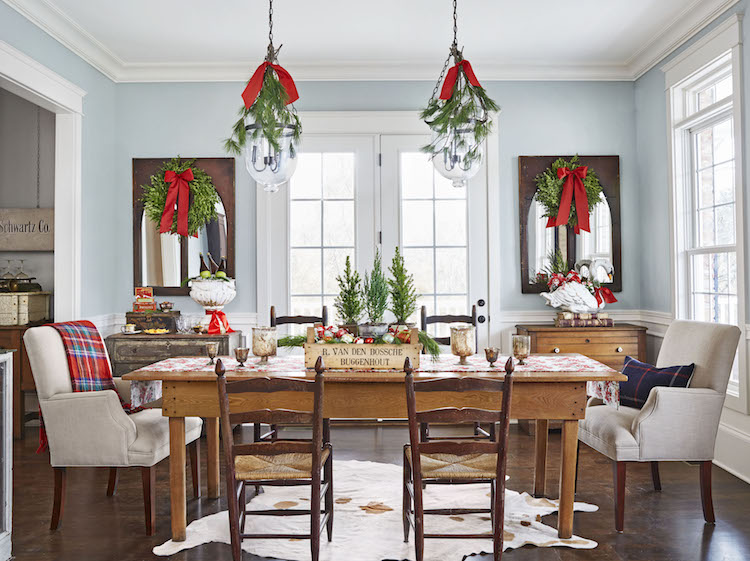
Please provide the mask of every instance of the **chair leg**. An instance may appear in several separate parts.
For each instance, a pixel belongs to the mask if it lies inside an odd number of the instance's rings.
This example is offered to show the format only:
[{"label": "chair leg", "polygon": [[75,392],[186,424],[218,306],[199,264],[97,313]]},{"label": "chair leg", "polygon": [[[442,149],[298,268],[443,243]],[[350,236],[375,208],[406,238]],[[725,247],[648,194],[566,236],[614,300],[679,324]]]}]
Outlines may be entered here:
[{"label": "chair leg", "polygon": [[624,530],[624,518],[625,496],[626,466],[626,462],[614,462],[613,465],[614,490],[615,494],[615,527],[617,532],[622,533]]},{"label": "chair leg", "polygon": [[262,427],[260,423],[254,423],[253,427],[254,441],[255,442],[259,442],[260,440]]},{"label": "chair leg", "polygon": [[423,561],[424,555],[424,513],[422,492],[423,488],[421,474],[414,472],[412,475],[414,483],[413,487],[414,491],[414,507],[415,545],[416,561]]},{"label": "chair leg", "polygon": [[156,469],[154,465],[149,467],[141,467],[144,503],[145,519],[146,535],[151,536],[155,533],[155,521],[156,515],[155,511],[156,481]]},{"label": "chair leg", "polygon": [[[504,545],[504,513],[505,485],[504,476],[501,480],[496,480],[493,485],[492,502],[491,508],[492,512],[493,536],[493,561],[500,561],[502,557]],[[506,472],[503,470],[502,475]]]},{"label": "chair leg", "polygon": [[229,506],[229,519],[232,556],[233,561],[241,561],[242,554],[241,549],[241,533],[239,525],[239,502],[237,499],[237,485],[239,484],[228,476],[227,495]]},{"label": "chair leg", "polygon": [[197,439],[188,445],[188,449],[189,453],[191,470],[191,478],[193,489],[194,498],[200,498],[201,494],[200,456],[200,439]]},{"label": "chair leg", "polygon": [[66,479],[66,468],[62,467],[54,467],[54,495],[52,516],[50,526],[50,531],[55,531],[59,526],[63,511],[65,495]]},{"label": "chair leg", "polygon": [[407,458],[406,449],[404,449],[403,462],[403,474],[402,507],[402,517],[404,538],[404,542],[407,543],[409,538],[410,524],[409,517],[411,510],[411,496],[408,489],[408,485],[411,480],[410,465]]},{"label": "chair leg", "polygon": [[651,472],[654,489],[656,491],[661,491],[662,489],[660,481],[659,466],[659,462],[655,461],[650,462],[651,466]]},{"label": "chair leg", "polygon": [[321,500],[321,493],[320,476],[314,477],[311,487],[311,529],[310,533],[311,539],[311,555],[312,561],[318,561],[319,557],[320,543],[320,522]]},{"label": "chair leg", "polygon": [[715,523],[715,518],[712,499],[712,461],[702,461],[700,467],[700,477],[701,497],[704,516],[705,521],[712,524]]},{"label": "chair leg", "polygon": [[109,477],[107,491],[107,496],[111,497],[115,494],[118,480],[118,467],[109,467]]},{"label": "chair leg", "polygon": [[333,541],[332,540],[334,509],[333,484],[333,468],[332,464],[333,458],[333,453],[332,449],[329,449],[329,456],[326,461],[324,467],[324,479],[328,484],[327,490],[325,496],[325,511],[328,515],[326,526],[327,536],[329,542]]}]

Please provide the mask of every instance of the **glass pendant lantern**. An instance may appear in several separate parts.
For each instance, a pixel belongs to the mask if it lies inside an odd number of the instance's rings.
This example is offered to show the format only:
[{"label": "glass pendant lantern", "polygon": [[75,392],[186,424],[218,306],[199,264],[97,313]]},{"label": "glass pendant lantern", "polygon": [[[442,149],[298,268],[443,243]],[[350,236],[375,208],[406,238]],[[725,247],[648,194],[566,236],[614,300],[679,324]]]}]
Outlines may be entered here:
[{"label": "glass pendant lantern", "polygon": [[432,161],[435,168],[438,173],[451,181],[454,187],[459,188],[466,187],[468,180],[477,174],[482,164],[484,153],[483,143],[477,143],[474,131],[475,119],[470,119],[465,126],[450,129],[446,136],[433,131],[432,136],[432,144],[438,146],[439,151],[433,154]]},{"label": "glass pendant lantern", "polygon": [[263,186],[265,192],[277,192],[280,185],[289,181],[296,170],[298,157],[293,145],[294,129],[293,125],[286,125],[278,124],[277,128],[279,132],[278,149],[273,146],[258,128],[260,127],[251,120],[246,120],[246,130],[247,140],[244,150],[246,168],[255,182]]}]

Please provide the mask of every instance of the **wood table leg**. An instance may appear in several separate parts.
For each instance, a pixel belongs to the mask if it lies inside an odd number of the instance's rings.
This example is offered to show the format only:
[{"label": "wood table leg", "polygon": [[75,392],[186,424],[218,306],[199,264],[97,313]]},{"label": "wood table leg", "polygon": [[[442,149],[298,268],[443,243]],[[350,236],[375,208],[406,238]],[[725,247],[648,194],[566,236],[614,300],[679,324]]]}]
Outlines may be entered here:
[{"label": "wood table leg", "polygon": [[548,419],[537,419],[535,430],[535,461],[534,484],[534,497],[542,497],[546,496],[546,466],[547,454],[548,432]]},{"label": "wood table leg", "polygon": [[215,417],[210,417],[205,420],[206,426],[207,448],[207,492],[209,498],[220,498],[220,472],[219,467],[220,455],[219,432],[219,419]]},{"label": "wood table leg", "polygon": [[567,420],[563,422],[561,446],[562,450],[560,477],[558,528],[558,537],[565,539],[570,538],[573,533],[575,482],[575,475],[578,435],[578,422],[574,420]]},{"label": "wood table leg", "polygon": [[186,537],[186,471],[185,467],[186,459],[185,417],[169,417],[170,446],[170,488],[171,518],[172,540],[177,541],[184,541]]}]

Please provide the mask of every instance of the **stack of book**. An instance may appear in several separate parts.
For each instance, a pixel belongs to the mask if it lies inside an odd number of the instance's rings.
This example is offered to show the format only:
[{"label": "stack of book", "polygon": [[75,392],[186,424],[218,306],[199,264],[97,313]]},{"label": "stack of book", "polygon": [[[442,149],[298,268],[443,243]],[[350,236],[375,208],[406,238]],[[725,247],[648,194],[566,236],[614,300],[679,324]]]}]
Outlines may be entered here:
[{"label": "stack of book", "polygon": [[584,313],[558,312],[555,321],[555,327],[610,327],[614,326],[614,320],[609,317],[608,313]]},{"label": "stack of book", "polygon": [[153,297],[153,287],[135,287],[135,301],[133,305],[133,312],[157,311],[157,304]]}]

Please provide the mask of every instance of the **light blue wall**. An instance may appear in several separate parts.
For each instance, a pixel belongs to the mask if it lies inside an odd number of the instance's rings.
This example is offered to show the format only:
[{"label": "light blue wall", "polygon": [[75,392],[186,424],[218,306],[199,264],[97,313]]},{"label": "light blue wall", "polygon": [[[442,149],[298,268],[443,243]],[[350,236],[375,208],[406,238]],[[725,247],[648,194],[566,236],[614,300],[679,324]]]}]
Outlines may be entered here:
[{"label": "light blue wall", "polygon": [[[741,0],[740,2],[662,61],[635,82],[636,136],[639,173],[641,216],[640,222],[641,236],[640,274],[641,289],[641,300],[643,309],[665,312],[672,312],[673,286],[670,269],[669,182],[668,178],[669,160],[667,140],[667,124],[665,78],[661,67],[734,13],[744,13],[748,0]],[[744,98],[745,181],[745,190],[748,183],[750,155],[750,97],[745,93]],[[743,92],[750,92],[750,32],[745,24],[743,30]],[[745,192],[746,216],[750,211],[750,196]],[[750,264],[747,253],[750,247],[746,240],[746,265]],[[750,299],[746,300],[750,312]]]},{"label": "light blue wall", "polygon": [[[618,295],[621,308],[639,308],[637,188],[633,83],[555,82],[489,82],[484,85],[503,108],[500,118],[500,187],[501,215],[493,218],[501,222],[501,254],[493,257],[508,265],[502,286],[501,305],[508,310],[542,309],[543,305],[539,295],[520,295],[517,155],[561,154],[572,153],[605,155],[616,154],[621,156],[624,292]],[[228,132],[240,102],[241,83],[213,83],[209,84],[122,84],[117,86],[117,206],[124,208],[130,203],[131,158],[180,155],[221,156],[221,140]],[[298,85],[301,97],[297,104],[298,110],[418,110],[429,96],[434,84],[427,82],[303,82]],[[238,297],[226,310],[244,312],[255,311],[255,191],[239,158],[236,179],[238,228],[236,237]],[[130,214],[120,213],[117,237],[130,247]],[[117,309],[129,305],[130,293],[124,290],[117,293]],[[123,259],[120,263],[123,277],[131,278],[130,262]],[[186,298],[177,300],[181,309],[199,309]]]},{"label": "light blue wall", "polygon": [[82,135],[83,149],[82,178],[82,261],[83,268],[82,291],[83,296],[82,311],[84,316],[113,312],[118,309],[116,294],[125,289],[131,281],[124,282],[117,274],[128,249],[124,247],[125,240],[111,226],[121,219],[123,209],[113,204],[112,195],[115,189],[115,85],[103,75],[4,3],[0,2],[0,38],[83,89],[87,92],[83,105],[84,114]]}]

